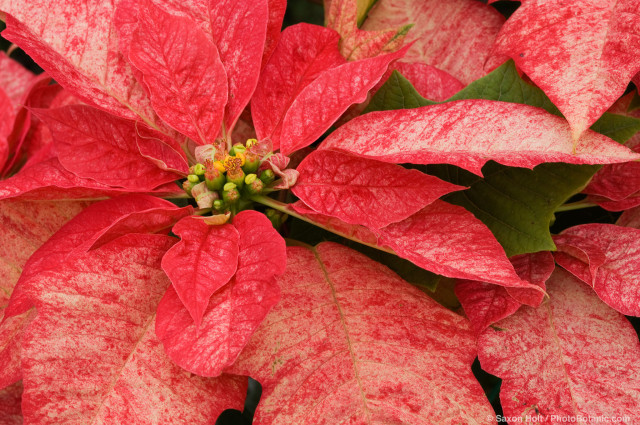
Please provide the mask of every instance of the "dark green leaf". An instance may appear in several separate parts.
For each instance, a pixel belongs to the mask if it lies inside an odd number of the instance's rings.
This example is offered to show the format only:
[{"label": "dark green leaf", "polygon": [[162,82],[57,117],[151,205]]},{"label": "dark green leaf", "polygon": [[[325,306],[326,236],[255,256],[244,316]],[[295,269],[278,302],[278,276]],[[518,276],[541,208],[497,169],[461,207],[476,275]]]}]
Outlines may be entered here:
[{"label": "dark green leaf", "polygon": [[540,165],[532,170],[501,165],[491,161],[482,168],[484,179],[453,166],[447,165],[426,167],[429,172],[453,183],[471,186],[466,191],[452,193],[443,198],[447,201],[464,207],[487,225],[504,248],[508,256],[545,250],[555,250],[549,229],[555,210],[574,194],[580,191],[599,167],[558,163]]},{"label": "dark green leaf", "polygon": [[627,116],[608,113],[604,113],[602,117],[591,126],[592,130],[602,134],[620,143],[624,143],[640,130],[640,119]]},{"label": "dark green leaf", "polygon": [[381,88],[376,93],[371,100],[364,112],[404,109],[410,109],[430,105],[438,103],[426,99],[420,95],[410,82],[403,76],[398,71],[394,70],[389,78]]}]

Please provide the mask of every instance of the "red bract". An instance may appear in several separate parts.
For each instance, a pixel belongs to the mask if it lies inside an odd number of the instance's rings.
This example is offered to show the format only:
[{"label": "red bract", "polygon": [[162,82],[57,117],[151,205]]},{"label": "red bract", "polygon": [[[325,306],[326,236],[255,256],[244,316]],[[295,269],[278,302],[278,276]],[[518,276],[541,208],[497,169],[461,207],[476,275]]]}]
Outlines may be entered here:
[{"label": "red bract", "polygon": [[[54,157],[34,164],[28,164],[21,169],[19,173],[6,180],[0,181],[0,199],[18,197],[25,199],[39,200],[48,199],[99,199],[105,196],[115,196],[133,191],[128,189],[109,186],[92,180],[80,177],[63,167],[58,159]],[[170,183],[146,192],[169,197],[179,193],[176,184]],[[134,171],[129,169],[125,171]]]},{"label": "red bract", "polygon": [[[251,103],[252,118],[259,138],[270,137],[275,148],[279,147],[279,136],[282,131],[282,121],[288,109],[303,88],[310,84],[323,72],[346,62],[342,57],[336,47],[339,39],[338,34],[330,30],[304,24],[301,24],[285,29],[281,39],[265,68]],[[285,75],[278,74],[285,71]]]},{"label": "red bract", "polygon": [[[589,184],[582,192],[594,196],[589,198],[596,199],[607,198],[607,201],[601,201],[605,209],[614,209],[609,206],[617,201],[623,201],[632,197],[640,191],[640,162],[630,162],[621,164],[614,164],[606,166],[596,174]],[[640,147],[640,137],[636,136],[626,143],[627,147],[635,151]]]},{"label": "red bract", "polygon": [[91,205],[48,239],[29,259],[20,277],[20,283],[12,296],[12,302],[6,314],[13,314],[24,311],[32,304],[28,281],[33,277],[56,269],[74,255],[78,255],[87,251],[102,240],[106,241],[131,233],[150,233],[168,230],[172,224],[190,212],[191,207],[181,209],[167,201],[146,195],[130,195],[109,200]]},{"label": "red bract", "polygon": [[[17,200],[5,200],[0,203],[0,220],[2,231],[0,235],[0,362],[3,366],[0,372],[0,389],[21,379],[20,362],[20,342],[25,323],[31,318],[33,312],[26,312],[18,316],[3,320],[10,296],[29,257],[67,221],[83,209],[87,203],[74,201],[66,202],[40,202],[36,204]],[[30,220],[25,220],[23,210],[34,210]]]},{"label": "red bract", "polygon": [[467,280],[462,280],[456,283],[455,289],[455,293],[463,308],[465,314],[468,318],[474,331],[479,333],[491,325],[513,314],[523,305],[509,295],[503,287],[487,283]]},{"label": "red bract", "polygon": [[290,204],[289,208],[302,216],[335,233],[359,242],[370,245],[378,245],[378,236],[375,231],[361,225],[350,224],[343,221],[338,218],[319,213],[310,208],[301,201]]},{"label": "red bract", "polygon": [[[526,288],[503,287],[486,283],[466,280],[468,281],[458,281],[455,288],[455,292],[474,330],[479,333],[492,324],[513,314],[524,304],[538,307],[543,300],[544,292],[537,290]],[[545,283],[555,268],[553,257],[549,252],[541,252],[533,254],[526,254],[513,257],[511,261],[520,278],[538,286],[544,290],[546,289]]]},{"label": "red bract", "polygon": [[[631,208],[640,204],[640,163],[634,162],[607,165],[597,172],[583,192],[589,195],[589,200],[610,211],[619,211]],[[633,97],[633,92],[619,99],[608,112],[638,118],[638,110],[629,111]],[[637,133],[627,141],[625,145],[636,152],[640,149],[640,137]]]},{"label": "red bract", "polygon": [[[605,166],[593,176],[590,183],[582,192],[589,195],[589,200],[599,205],[603,208],[610,211],[622,211],[640,205],[640,163],[636,161],[620,164],[613,164]],[[636,134],[624,145],[636,152],[640,149],[640,137]]]},{"label": "red bract", "polygon": [[213,293],[227,283],[236,272],[238,251],[238,232],[233,226],[226,224],[219,226],[210,226],[200,219],[195,217],[189,217],[183,219],[173,227],[173,232],[180,237],[181,241],[172,247],[163,258],[162,267],[173,283],[173,286],[195,323],[195,327],[198,328],[205,310]]},{"label": "red bract", "polygon": [[[214,381],[188,377],[165,356],[154,332],[154,319],[157,303],[170,283],[160,268],[160,260],[174,239],[164,235],[135,235],[131,234],[112,242],[94,251],[73,256],[69,261],[58,265],[57,270],[30,280],[30,290],[39,311],[23,337],[22,365],[24,379],[23,412],[26,421],[33,423],[60,423],[106,421],[125,423],[153,408],[142,400],[162,400],[168,418],[184,420],[194,423],[210,423],[225,407],[241,405],[241,381],[225,377]],[[62,391],[69,388],[78,388],[88,385],[94,389],[89,393]],[[163,383],[171,386],[163,393],[157,390]],[[201,404],[201,410],[191,410],[191,403]]]},{"label": "red bract", "polygon": [[[359,61],[347,62],[337,49],[339,37],[334,31],[304,24],[300,24],[285,30],[279,43],[264,71],[252,102],[252,115],[259,139],[270,139],[275,149],[279,148],[287,155],[312,143],[324,133],[352,104],[363,102],[368,92],[380,79],[391,62],[403,56],[407,49]],[[324,101],[318,103],[320,97]]]},{"label": "red bract", "polygon": [[186,175],[188,166],[185,159],[174,151],[174,158],[168,159],[165,153],[161,158],[164,163],[178,172],[164,170],[155,162],[142,157],[137,139],[153,139],[162,144],[162,135],[141,124],[115,117],[93,108],[82,106],[67,106],[67,107],[37,112],[52,131],[59,160],[62,166],[76,175],[110,186],[126,188],[130,190],[151,190],[166,183],[172,182],[181,175]]},{"label": "red bract", "polygon": [[[545,283],[552,273],[555,267],[553,256],[550,252],[544,251],[535,253],[519,255],[509,258],[519,276],[524,280],[545,289]],[[507,287],[506,289],[509,294],[520,303],[535,307],[539,306],[543,300],[545,294],[541,291],[525,288],[513,288]]]},{"label": "red bract", "polygon": [[503,379],[500,398],[506,417],[533,417],[541,421],[546,417],[553,424],[566,423],[561,419],[592,416],[636,418],[640,397],[638,390],[640,371],[640,344],[633,328],[622,315],[603,304],[591,290],[568,273],[558,269],[547,283],[550,301],[535,309],[525,306],[513,315],[496,323],[496,328],[488,328],[478,339],[478,357],[483,368]]},{"label": "red bract", "polygon": [[[157,231],[161,220],[154,219],[162,208],[181,211],[168,202],[151,197],[131,196],[94,204],[66,225],[30,258],[12,300],[12,314],[35,305],[38,309],[37,319],[28,328],[22,342],[22,370],[26,386],[24,412],[28,419],[40,424],[43,414],[57,416],[56,421],[76,420],[84,423],[86,418],[103,418],[119,422],[127,422],[151,409],[154,416],[154,406],[142,401],[150,398],[162,402],[169,417],[189,417],[197,423],[207,423],[216,418],[223,408],[242,405],[242,385],[238,380],[225,378],[210,382],[188,377],[165,356],[155,335],[153,323],[157,304],[169,283],[160,266],[160,258],[176,239],[160,235],[140,235],[146,231]],[[104,384],[93,399],[79,393],[58,401],[62,409],[52,404],[43,405],[42,400],[60,392],[58,385],[77,387],[89,378],[83,378],[77,367],[86,358],[82,371],[92,377],[97,389]],[[129,234],[87,252],[86,248],[112,232],[119,233],[130,216],[147,212],[144,220],[137,220],[137,228],[129,227]],[[212,396],[220,402],[216,405],[208,403],[204,410],[193,411],[188,407],[193,403],[202,403]],[[115,385],[109,376],[97,372],[111,370],[117,378]],[[37,367],[50,361],[54,365],[44,370]],[[125,349],[133,350],[120,357],[116,352]],[[68,409],[69,403],[78,403],[79,409]],[[41,379],[52,381],[51,385],[40,385]],[[68,370],[70,381],[60,377]],[[43,373],[52,373],[56,379],[47,378]],[[136,338],[127,346],[128,337]],[[75,344],[66,345],[70,337]],[[5,320],[3,327],[13,322]],[[104,349],[111,355],[105,356]]]},{"label": "red bract", "polygon": [[[500,245],[487,227],[464,208],[436,200],[405,219],[380,228],[370,228],[360,225],[347,223],[339,218],[328,216],[312,209],[300,202],[293,205],[293,209],[304,218],[341,235],[395,254],[412,262],[422,268],[448,277],[477,280],[484,280],[498,285],[539,290],[536,286],[519,278]],[[385,212],[374,211],[373,213],[385,218]]]},{"label": "red bract", "polygon": [[0,92],[10,103],[2,103],[3,113],[6,109],[13,109],[13,115],[19,109],[20,103],[33,81],[37,78],[34,74],[30,72],[17,62],[9,58],[4,52],[0,54]]},{"label": "red bract", "polygon": [[635,207],[624,212],[619,218],[616,224],[620,226],[632,227],[640,230],[640,207]]},{"label": "red bract", "polygon": [[37,77],[29,72],[16,62],[11,59],[4,53],[0,53],[0,170],[2,170],[10,154],[14,149],[13,145],[17,143],[16,138],[22,136],[20,129],[20,123],[15,121],[20,109],[20,105],[24,100],[29,88]]},{"label": "red bract", "polygon": [[286,258],[284,242],[264,215],[253,211],[245,211],[237,215],[232,222],[239,235],[237,259],[233,259],[232,265],[237,264],[237,270],[232,280],[207,300],[209,305],[202,317],[202,324],[198,323],[180,300],[173,288],[168,291],[159,304],[156,332],[165,345],[167,353],[177,364],[194,373],[204,376],[218,376],[225,368],[233,363],[257,327],[280,297],[280,290],[275,278],[283,273]]},{"label": "red bract", "polygon": [[380,243],[389,247],[399,255],[430,271],[450,277],[470,279],[480,279],[504,286],[527,287],[532,286],[519,278],[507,258],[502,248],[488,229],[483,224],[464,208],[437,200],[405,220],[391,224],[384,229],[380,237]]},{"label": "red bract", "polygon": [[[2,53],[0,59],[0,177],[5,177],[12,174],[22,163],[27,155],[32,155],[46,144],[35,130],[39,128],[37,121],[27,109],[26,105],[37,106],[56,103],[59,92],[50,90],[46,86],[52,80],[45,74],[36,76]],[[31,131],[35,133],[28,137]]]},{"label": "red bract", "polygon": [[[19,45],[57,81],[87,103],[101,107],[119,116],[133,119],[138,118],[155,125],[158,121],[142,88],[133,75],[131,68],[124,57],[118,53],[117,36],[110,20],[104,18],[115,15],[115,5],[111,3],[100,3],[90,7],[82,2],[69,0],[63,1],[40,0],[30,3],[28,8],[11,1],[0,2],[0,7],[6,14],[7,29],[3,32],[3,36]],[[57,21],[50,21],[51,13],[55,9],[57,16],[75,17],[66,21],[68,25],[60,26]],[[79,10],[84,12],[80,20],[78,14]],[[90,24],[91,30],[88,34],[86,30]]]},{"label": "red bract", "polygon": [[140,72],[154,109],[163,120],[175,129],[201,144],[212,143],[218,135],[228,94],[226,74],[216,46],[211,39],[193,23],[192,19],[174,16],[157,7],[150,1],[139,1],[137,29],[133,32],[130,46],[128,46],[128,57],[132,65]]},{"label": "red bract", "polygon": [[373,229],[385,227],[391,223],[403,220],[447,193],[464,188],[443,181],[415,170],[408,170],[398,165],[371,160],[353,155],[327,150],[321,150],[308,155],[297,169],[300,173],[293,193],[317,212],[339,218],[347,223],[364,225]]}]

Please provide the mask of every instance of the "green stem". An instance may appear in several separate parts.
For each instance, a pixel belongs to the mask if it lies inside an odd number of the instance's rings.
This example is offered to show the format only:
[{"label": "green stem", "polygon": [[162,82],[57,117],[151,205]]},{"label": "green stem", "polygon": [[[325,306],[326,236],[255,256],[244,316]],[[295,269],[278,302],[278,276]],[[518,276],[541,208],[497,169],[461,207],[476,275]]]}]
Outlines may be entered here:
[{"label": "green stem", "polygon": [[187,199],[191,198],[191,196],[185,192],[186,193],[172,195],[164,197],[161,198],[163,199]]},{"label": "green stem", "polygon": [[289,215],[333,233],[342,237],[390,254],[397,255],[394,251],[388,248],[373,244],[370,244],[355,238],[345,233],[343,233],[325,226],[294,211],[293,209],[289,208],[289,204],[283,203],[271,198],[263,196],[252,196],[250,199],[256,202]]},{"label": "green stem", "polygon": [[582,201],[578,201],[572,203],[564,204],[557,208],[555,212],[559,212],[575,210],[594,207],[596,207],[599,205],[589,202]]},{"label": "green stem", "polygon": [[204,208],[202,209],[195,209],[194,214],[195,215],[201,216],[211,212],[211,208]]}]

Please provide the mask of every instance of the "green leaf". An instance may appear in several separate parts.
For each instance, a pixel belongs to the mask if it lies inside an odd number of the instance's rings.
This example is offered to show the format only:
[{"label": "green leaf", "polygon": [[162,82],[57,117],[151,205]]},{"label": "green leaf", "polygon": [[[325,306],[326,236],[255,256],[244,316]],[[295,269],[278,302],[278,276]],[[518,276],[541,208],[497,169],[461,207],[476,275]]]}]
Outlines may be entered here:
[{"label": "green leaf", "polygon": [[468,99],[483,99],[524,104],[542,108],[555,115],[562,116],[557,107],[553,104],[542,90],[522,80],[517,72],[513,60],[509,60],[486,76],[473,82],[444,102]]},{"label": "green leaf", "polygon": [[608,113],[604,113],[602,117],[591,126],[591,130],[595,131],[608,137],[620,143],[624,143],[627,141],[640,130],[640,119],[628,116]]},{"label": "green leaf", "polygon": [[467,190],[450,194],[443,198],[448,202],[462,206],[471,212],[489,228],[505,250],[507,256],[546,250],[556,250],[549,231],[556,209],[572,196],[581,190],[600,166],[578,165],[559,163],[542,164],[532,170],[521,168],[504,166],[491,161],[482,170],[485,177],[481,178],[457,167],[448,165],[427,166],[427,171],[453,183],[471,186]]},{"label": "green leaf", "polygon": [[[426,166],[417,168],[456,184],[470,186],[467,190],[447,195],[444,200],[464,207],[487,225],[504,248],[508,256],[545,250],[556,250],[548,230],[557,208],[586,185],[599,166],[584,166],[559,163],[543,164],[532,170],[503,166],[490,161],[482,170],[485,177],[481,178],[451,165]],[[475,81],[444,102],[467,99],[484,99],[526,104],[542,108],[553,114],[561,115],[542,90],[522,80],[516,70],[514,63],[510,60],[486,76]],[[426,99],[419,95],[410,82],[395,70],[388,80],[372,99],[366,111],[416,108],[438,103]],[[640,120],[630,117],[611,114],[605,114],[594,124],[593,129],[621,143],[627,140],[640,129]]]},{"label": "green leaf", "polygon": [[426,99],[420,95],[410,82],[401,74],[395,69],[385,83],[376,93],[371,100],[364,113],[375,111],[393,110],[402,109],[411,109],[423,106],[432,105],[438,103]]},{"label": "green leaf", "polygon": [[408,80],[398,72],[394,71],[389,79],[376,93],[365,112],[385,110],[406,109],[466,99],[484,99],[525,104],[543,108],[549,112],[561,116],[560,112],[552,103],[542,90],[523,81],[518,74],[513,61],[509,60],[488,75],[473,82],[447,100],[442,102],[431,101],[422,97]]}]

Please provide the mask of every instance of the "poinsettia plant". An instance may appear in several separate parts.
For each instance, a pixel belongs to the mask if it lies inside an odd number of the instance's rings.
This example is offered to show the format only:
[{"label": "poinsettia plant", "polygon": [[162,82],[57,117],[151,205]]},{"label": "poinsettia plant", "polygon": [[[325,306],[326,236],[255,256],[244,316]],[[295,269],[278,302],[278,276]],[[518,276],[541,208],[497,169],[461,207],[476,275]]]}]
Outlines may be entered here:
[{"label": "poinsettia plant", "polygon": [[[46,71],[36,77],[6,54],[0,55],[0,241],[0,423],[363,423],[638,422],[640,342],[626,316],[640,316],[640,191],[636,79],[640,72],[640,2],[631,1],[596,3],[525,1],[517,8],[471,0],[325,0],[325,26],[292,21],[282,30],[286,0],[120,0],[116,1],[38,0],[25,4],[0,0],[5,37]],[[625,211],[585,223],[581,211]],[[484,379],[471,370],[477,357]]]}]

